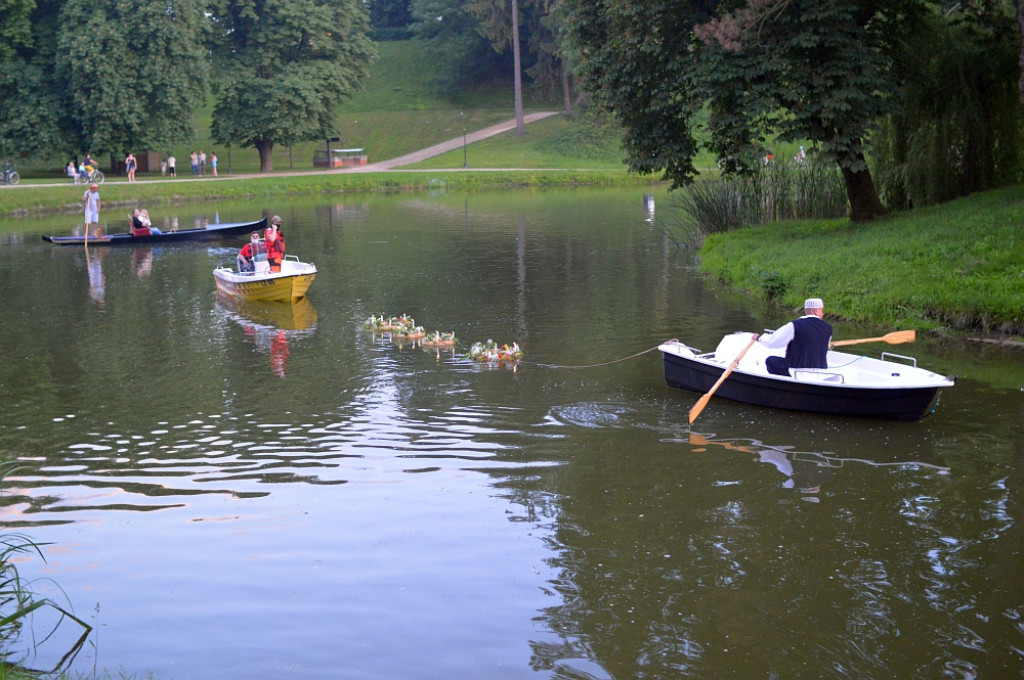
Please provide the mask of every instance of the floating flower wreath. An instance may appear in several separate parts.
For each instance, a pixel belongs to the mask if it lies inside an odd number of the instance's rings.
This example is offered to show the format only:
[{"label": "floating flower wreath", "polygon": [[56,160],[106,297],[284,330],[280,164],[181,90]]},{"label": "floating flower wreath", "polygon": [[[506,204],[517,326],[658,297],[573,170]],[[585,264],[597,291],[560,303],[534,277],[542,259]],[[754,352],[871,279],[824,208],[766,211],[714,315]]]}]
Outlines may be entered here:
[{"label": "floating flower wreath", "polygon": [[416,328],[414,319],[410,316],[404,314],[398,317],[392,316],[385,317],[383,314],[380,316],[371,316],[363,325],[363,329],[374,332],[403,332],[411,329]]},{"label": "floating flower wreath", "polygon": [[472,345],[469,351],[470,358],[480,362],[514,362],[522,358],[523,353],[517,343],[512,343],[511,347],[508,344],[499,346],[493,340],[489,339],[486,343],[477,342]]},{"label": "floating flower wreath", "polygon": [[457,341],[454,332],[446,333],[435,331],[425,335],[421,340],[421,345],[425,347],[445,347],[454,346]]}]

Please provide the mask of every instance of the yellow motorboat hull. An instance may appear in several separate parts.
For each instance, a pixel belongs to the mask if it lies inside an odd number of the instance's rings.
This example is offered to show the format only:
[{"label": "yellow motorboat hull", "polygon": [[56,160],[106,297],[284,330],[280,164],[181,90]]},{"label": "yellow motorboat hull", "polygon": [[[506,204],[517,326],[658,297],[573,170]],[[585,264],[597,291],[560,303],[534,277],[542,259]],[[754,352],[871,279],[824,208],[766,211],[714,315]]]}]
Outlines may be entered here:
[{"label": "yellow motorboat hull", "polygon": [[282,272],[272,273],[266,270],[243,274],[226,267],[220,267],[213,271],[218,291],[226,295],[246,300],[277,302],[292,302],[302,299],[306,294],[316,276],[317,271],[315,265],[287,259],[282,265]]}]

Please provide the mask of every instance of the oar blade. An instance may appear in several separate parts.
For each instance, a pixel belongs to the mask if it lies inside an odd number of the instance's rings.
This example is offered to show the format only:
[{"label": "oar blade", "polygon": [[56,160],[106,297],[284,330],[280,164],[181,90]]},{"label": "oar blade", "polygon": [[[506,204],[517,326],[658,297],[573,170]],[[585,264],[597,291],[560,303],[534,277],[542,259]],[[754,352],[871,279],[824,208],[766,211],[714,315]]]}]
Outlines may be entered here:
[{"label": "oar blade", "polygon": [[916,331],[912,330],[907,330],[903,331],[897,331],[886,334],[885,341],[890,344],[902,344],[915,342],[916,338]]},{"label": "oar blade", "polygon": [[701,397],[695,405],[690,410],[688,416],[688,423],[692,424],[697,418],[707,405],[713,393],[709,392]]}]

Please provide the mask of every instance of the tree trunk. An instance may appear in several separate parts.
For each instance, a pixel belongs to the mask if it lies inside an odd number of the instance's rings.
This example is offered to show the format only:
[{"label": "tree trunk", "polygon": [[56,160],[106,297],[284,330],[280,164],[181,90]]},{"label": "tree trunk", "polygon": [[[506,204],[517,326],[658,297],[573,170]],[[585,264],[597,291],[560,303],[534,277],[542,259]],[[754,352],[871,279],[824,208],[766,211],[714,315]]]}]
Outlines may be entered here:
[{"label": "tree trunk", "polygon": [[521,68],[518,11],[518,4],[517,0],[512,0],[512,18],[513,40],[514,68],[514,86],[515,108],[516,127],[517,135],[522,136],[525,132],[522,97]]},{"label": "tree trunk", "polygon": [[273,160],[272,156],[273,146],[273,142],[265,141],[260,141],[255,144],[259,154],[260,164],[260,172],[273,172]]},{"label": "tree trunk", "polygon": [[886,216],[888,212],[880,200],[870,172],[867,168],[855,172],[841,166],[841,170],[846,188],[851,210],[851,219],[856,222],[867,221]]},{"label": "tree trunk", "polygon": [[1019,66],[1020,74],[1018,84],[1021,104],[1024,106],[1024,0],[1015,0],[1017,17],[1019,45]]},{"label": "tree trunk", "polygon": [[[572,107],[570,86],[569,73],[563,60],[561,63],[564,112],[566,116],[572,116]],[[1024,2],[1024,0],[1019,0],[1020,2]]]}]

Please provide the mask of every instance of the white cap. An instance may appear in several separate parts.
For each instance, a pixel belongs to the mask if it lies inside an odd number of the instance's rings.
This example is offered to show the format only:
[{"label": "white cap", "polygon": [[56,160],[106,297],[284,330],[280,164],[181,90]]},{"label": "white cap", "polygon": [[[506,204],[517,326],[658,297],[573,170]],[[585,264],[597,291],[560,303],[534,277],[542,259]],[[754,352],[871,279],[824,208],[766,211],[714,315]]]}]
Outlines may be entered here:
[{"label": "white cap", "polygon": [[822,299],[818,298],[811,298],[805,300],[804,309],[823,309],[823,303]]}]

